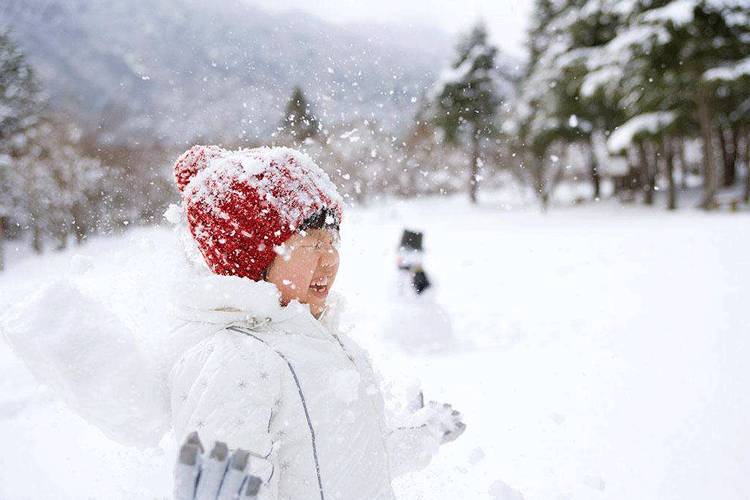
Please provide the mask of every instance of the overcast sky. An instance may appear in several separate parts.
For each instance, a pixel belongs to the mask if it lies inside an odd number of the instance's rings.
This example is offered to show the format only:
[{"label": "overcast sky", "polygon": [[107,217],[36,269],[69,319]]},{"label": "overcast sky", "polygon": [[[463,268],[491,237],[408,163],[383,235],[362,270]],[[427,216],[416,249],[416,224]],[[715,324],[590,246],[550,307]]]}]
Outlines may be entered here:
[{"label": "overcast sky", "polygon": [[341,23],[371,21],[378,23],[420,24],[436,26],[451,34],[455,34],[464,30],[479,18],[484,19],[496,44],[513,55],[524,55],[523,43],[533,0],[314,0],[247,0],[269,11],[290,10],[304,10],[333,23]]}]

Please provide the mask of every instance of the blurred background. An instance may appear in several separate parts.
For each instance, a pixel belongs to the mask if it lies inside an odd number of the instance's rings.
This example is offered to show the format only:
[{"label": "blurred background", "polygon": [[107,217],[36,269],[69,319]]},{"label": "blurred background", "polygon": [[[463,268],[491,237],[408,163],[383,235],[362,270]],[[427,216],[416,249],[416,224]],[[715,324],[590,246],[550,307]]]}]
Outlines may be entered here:
[{"label": "blurred background", "polygon": [[506,199],[506,203],[588,204],[607,199],[652,205],[654,210],[692,208],[735,210],[747,208],[749,191],[747,167],[750,144],[750,26],[747,2],[726,0],[636,1],[586,1],[426,2],[302,2],[163,0],[156,1],[6,0],[0,8],[0,216],[3,241],[39,252],[131,226],[158,223],[168,203],[176,198],[169,165],[179,153],[194,143],[218,143],[230,148],[270,144],[299,146],[318,159],[353,204],[365,204],[386,197],[404,198],[461,193],[473,201]]},{"label": "blurred background", "polygon": [[[283,145],[304,149],[332,177],[348,204],[342,231],[342,264],[335,290],[347,298],[351,335],[370,351],[388,394],[403,392],[418,378],[427,398],[449,401],[466,416],[467,432],[427,469],[396,481],[399,499],[750,499],[750,370],[750,294],[750,0],[330,0],[322,3],[297,0],[3,0],[0,4],[0,268],[0,324],[14,324],[4,314],[53,281],[71,282],[88,300],[91,324],[112,314],[145,339],[170,331],[168,285],[182,256],[163,212],[179,199],[172,177],[173,160],[193,144],[219,144],[226,148]],[[0,341],[0,442],[13,453],[0,453],[0,498],[169,498],[173,454],[167,449],[141,451],[117,445],[69,409],[54,391],[37,383],[4,341]],[[406,263],[429,278],[428,292],[405,298],[397,292]],[[81,305],[63,296],[53,309],[32,311],[57,336],[58,316]],[[418,254],[398,254],[404,228],[420,233]]]}]

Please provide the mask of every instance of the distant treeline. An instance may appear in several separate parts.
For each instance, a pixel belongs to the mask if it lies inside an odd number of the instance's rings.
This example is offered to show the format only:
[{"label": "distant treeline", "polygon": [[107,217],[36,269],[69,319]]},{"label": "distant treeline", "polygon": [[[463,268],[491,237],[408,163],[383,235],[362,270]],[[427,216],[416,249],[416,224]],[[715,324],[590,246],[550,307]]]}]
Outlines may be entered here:
[{"label": "distant treeline", "polygon": [[[382,196],[413,197],[424,195],[466,192],[473,203],[479,200],[480,189],[495,189],[511,183],[548,206],[561,182],[571,184],[579,190],[578,201],[613,197],[652,204],[658,191],[665,190],[667,208],[677,208],[682,189],[702,190],[702,208],[713,209],[726,199],[733,208],[747,207],[750,200],[750,13],[746,1],[690,0],[661,1],[569,0],[537,0],[528,41],[529,60],[525,66],[511,64],[490,41],[481,23],[460,39],[449,66],[442,70],[434,84],[413,98],[419,108],[406,131],[395,134],[370,117],[336,123],[323,123],[305,97],[303,81],[293,90],[272,137],[221,144],[225,147],[248,147],[267,144],[296,146],[312,155],[331,176],[351,203],[365,204]],[[0,33],[0,252],[4,240],[16,240],[38,252],[84,241],[90,234],[120,231],[131,225],[158,223],[167,205],[178,198],[171,179],[171,162],[180,152],[195,143],[214,143],[211,137],[192,136],[179,145],[114,138],[107,129],[86,130],[76,125],[76,118],[54,112],[31,67],[8,33]]]}]

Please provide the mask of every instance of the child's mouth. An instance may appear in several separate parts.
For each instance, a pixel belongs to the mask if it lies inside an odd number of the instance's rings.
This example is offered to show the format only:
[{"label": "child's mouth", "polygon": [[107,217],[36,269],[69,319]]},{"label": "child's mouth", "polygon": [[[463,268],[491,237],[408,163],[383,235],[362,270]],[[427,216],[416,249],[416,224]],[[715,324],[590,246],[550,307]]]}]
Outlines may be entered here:
[{"label": "child's mouth", "polygon": [[322,296],[326,296],[328,292],[328,285],[329,285],[327,276],[326,277],[316,279],[311,282],[309,287],[312,292],[317,295]]}]

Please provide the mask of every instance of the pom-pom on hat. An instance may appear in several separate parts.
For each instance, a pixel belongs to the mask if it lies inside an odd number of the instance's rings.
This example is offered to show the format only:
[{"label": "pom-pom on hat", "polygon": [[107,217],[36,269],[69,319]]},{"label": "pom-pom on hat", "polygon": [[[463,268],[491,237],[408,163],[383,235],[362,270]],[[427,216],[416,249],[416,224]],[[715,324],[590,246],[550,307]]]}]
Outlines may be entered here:
[{"label": "pom-pom on hat", "polygon": [[216,146],[194,146],[179,157],[174,166],[176,183],[181,192],[190,230],[210,268],[217,274],[245,277],[258,281],[276,256],[276,247],[285,242],[306,220],[322,211],[337,219],[334,225],[341,221],[343,202],[335,187],[326,174],[305,154],[289,148],[259,148],[228,151]]}]

